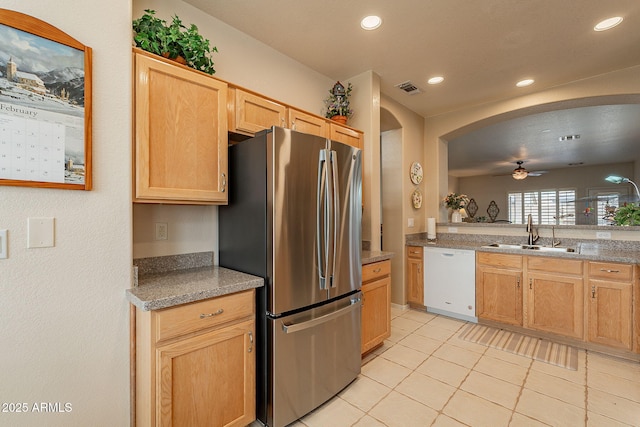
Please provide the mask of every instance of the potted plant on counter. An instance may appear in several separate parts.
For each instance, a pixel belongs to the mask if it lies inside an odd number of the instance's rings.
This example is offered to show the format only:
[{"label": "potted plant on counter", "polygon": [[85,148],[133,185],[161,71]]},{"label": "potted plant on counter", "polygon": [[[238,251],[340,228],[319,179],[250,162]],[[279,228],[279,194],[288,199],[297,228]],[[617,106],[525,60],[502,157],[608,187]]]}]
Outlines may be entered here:
[{"label": "potted plant on counter", "polygon": [[352,116],[353,111],[350,107],[350,103],[349,99],[351,95],[352,88],[352,84],[348,83],[347,88],[338,81],[329,92],[331,95],[324,100],[326,110],[325,117],[345,125],[347,122],[348,118]]},{"label": "potted plant on counter", "polygon": [[629,226],[636,226],[640,225],[640,205],[636,205],[635,203],[625,203],[616,209],[613,220],[614,220],[616,225]]},{"label": "potted plant on counter", "polygon": [[210,41],[202,36],[194,23],[187,28],[178,16],[174,15],[171,24],[155,16],[155,10],[146,9],[143,16],[133,21],[134,39],[136,46],[146,51],[171,59],[195,69],[210,74],[215,74],[214,64],[211,55],[218,50],[215,46],[210,47]]}]

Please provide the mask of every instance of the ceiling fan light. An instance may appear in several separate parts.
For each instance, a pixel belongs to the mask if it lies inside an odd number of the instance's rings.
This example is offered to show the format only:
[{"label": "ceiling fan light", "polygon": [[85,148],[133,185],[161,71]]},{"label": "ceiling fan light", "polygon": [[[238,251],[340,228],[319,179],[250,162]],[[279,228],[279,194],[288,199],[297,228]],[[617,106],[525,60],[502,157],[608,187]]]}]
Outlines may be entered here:
[{"label": "ceiling fan light", "polygon": [[528,173],[525,168],[519,167],[515,169],[512,174],[512,177],[517,180],[521,180],[525,179],[528,175]]}]

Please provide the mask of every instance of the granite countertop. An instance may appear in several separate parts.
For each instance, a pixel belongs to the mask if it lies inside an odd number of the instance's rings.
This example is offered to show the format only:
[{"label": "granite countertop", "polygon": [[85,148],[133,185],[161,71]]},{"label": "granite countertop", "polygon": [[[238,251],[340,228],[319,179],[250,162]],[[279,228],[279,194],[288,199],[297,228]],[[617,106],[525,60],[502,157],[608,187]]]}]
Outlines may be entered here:
[{"label": "granite countertop", "polygon": [[413,239],[407,241],[405,245],[412,246],[437,247],[441,248],[458,249],[465,249],[485,252],[506,253],[512,253],[522,255],[554,257],[557,258],[580,259],[593,261],[616,262],[636,264],[640,264],[640,250],[635,250],[622,249],[600,248],[593,252],[586,253],[570,252],[548,252],[523,249],[497,248],[488,248],[482,246],[489,244],[485,242],[458,240],[439,240],[434,243],[429,242],[427,239]]},{"label": "granite countertop", "polygon": [[390,259],[395,255],[393,252],[377,251],[361,251],[361,261],[362,265],[370,264],[373,263]]},{"label": "granite countertop", "polygon": [[153,274],[139,279],[137,287],[126,290],[127,299],[137,307],[145,311],[154,310],[165,308],[251,289],[263,286],[264,282],[262,278],[220,267],[208,266],[196,268]]}]

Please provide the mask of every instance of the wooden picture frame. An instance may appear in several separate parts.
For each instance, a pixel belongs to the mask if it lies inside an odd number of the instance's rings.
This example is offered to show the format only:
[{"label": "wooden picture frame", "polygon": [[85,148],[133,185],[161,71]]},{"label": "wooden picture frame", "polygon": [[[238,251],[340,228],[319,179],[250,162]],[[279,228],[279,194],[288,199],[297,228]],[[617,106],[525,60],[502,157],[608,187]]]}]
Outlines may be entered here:
[{"label": "wooden picture frame", "polygon": [[22,13],[0,8],[0,185],[86,190],[92,189],[92,156],[91,137],[92,115],[92,50],[59,29],[43,21]]}]

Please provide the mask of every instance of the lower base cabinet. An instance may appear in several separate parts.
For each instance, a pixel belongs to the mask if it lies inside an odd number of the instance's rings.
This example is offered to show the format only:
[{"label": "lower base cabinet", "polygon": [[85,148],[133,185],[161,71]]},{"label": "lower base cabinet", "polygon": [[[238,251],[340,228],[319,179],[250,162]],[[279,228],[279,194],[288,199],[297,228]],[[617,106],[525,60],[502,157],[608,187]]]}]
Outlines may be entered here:
[{"label": "lower base cabinet", "polygon": [[362,292],[363,296],[362,309],[361,353],[365,354],[383,343],[385,339],[389,337],[391,333],[391,316],[390,309],[391,287],[391,264],[389,260],[364,265],[362,273]]},{"label": "lower base cabinet", "polygon": [[240,293],[151,312],[136,311],[136,427],[157,426],[209,426],[245,426],[255,420],[255,358],[253,349],[255,324],[254,315],[254,291],[246,291]]},{"label": "lower base cabinet", "polygon": [[478,252],[476,256],[476,295],[478,316],[481,321],[498,322],[571,339],[576,343],[595,344],[600,351],[640,352],[640,268],[633,264],[587,261],[575,259],[526,256]]}]

